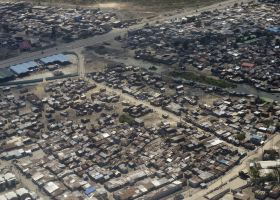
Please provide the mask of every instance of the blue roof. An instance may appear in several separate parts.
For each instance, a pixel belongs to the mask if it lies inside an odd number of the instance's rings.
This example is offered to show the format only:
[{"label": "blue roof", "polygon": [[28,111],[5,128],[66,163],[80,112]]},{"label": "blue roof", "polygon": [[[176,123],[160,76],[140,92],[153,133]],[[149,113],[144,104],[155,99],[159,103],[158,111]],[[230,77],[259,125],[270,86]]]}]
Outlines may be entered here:
[{"label": "blue roof", "polygon": [[64,63],[65,62],[70,62],[69,57],[63,54],[57,54],[55,55],[50,56],[48,57],[42,58],[39,60],[45,64],[48,64],[56,62]]},{"label": "blue roof", "polygon": [[97,190],[93,187],[90,187],[85,190],[85,194],[88,195],[96,191]]},{"label": "blue roof", "polygon": [[280,32],[280,27],[271,27],[267,29],[268,31],[276,33]]},{"label": "blue roof", "polygon": [[33,61],[29,61],[31,62],[28,62],[16,65],[10,67],[10,71],[11,70],[18,75],[26,73],[30,71],[30,69],[37,67],[39,65],[35,62]]}]

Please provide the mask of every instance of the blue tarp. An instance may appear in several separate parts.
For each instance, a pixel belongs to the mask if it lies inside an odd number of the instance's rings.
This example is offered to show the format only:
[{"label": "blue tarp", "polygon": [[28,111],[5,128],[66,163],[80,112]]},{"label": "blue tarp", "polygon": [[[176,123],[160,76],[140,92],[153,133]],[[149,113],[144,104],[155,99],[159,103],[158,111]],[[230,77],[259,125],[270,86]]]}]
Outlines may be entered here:
[{"label": "blue tarp", "polygon": [[54,55],[40,59],[41,62],[45,64],[51,64],[56,62],[61,63],[70,62],[69,57],[63,54],[57,54],[55,55]]},{"label": "blue tarp", "polygon": [[28,62],[16,65],[10,67],[10,71],[11,70],[18,75],[24,74],[29,72],[31,70],[29,69],[35,68],[39,65],[35,62],[33,61],[29,61],[31,62]]},{"label": "blue tarp", "polygon": [[219,160],[217,161],[225,165],[229,166],[229,161],[222,159],[223,160]]},{"label": "blue tarp", "polygon": [[90,187],[86,189],[85,192],[86,195],[90,195],[92,193],[96,191],[96,189],[94,187]]}]

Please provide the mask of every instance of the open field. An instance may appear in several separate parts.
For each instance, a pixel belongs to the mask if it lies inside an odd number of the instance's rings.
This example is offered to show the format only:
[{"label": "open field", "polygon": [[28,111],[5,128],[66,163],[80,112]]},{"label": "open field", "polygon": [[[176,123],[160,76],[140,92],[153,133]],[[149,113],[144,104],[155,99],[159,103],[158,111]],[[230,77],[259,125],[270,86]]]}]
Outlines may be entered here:
[{"label": "open field", "polygon": [[215,86],[221,87],[223,88],[234,87],[236,86],[232,83],[225,80],[216,79],[214,78],[202,75],[198,75],[192,72],[173,72],[170,74],[174,77],[178,78],[182,78],[186,80],[189,80],[198,82]]},{"label": "open field", "polygon": [[129,11],[138,10],[144,10],[148,12],[154,12],[171,11],[175,9],[190,8],[197,8],[202,7],[213,4],[214,3],[221,2],[224,0],[150,0],[96,0],[30,0],[37,3],[52,3],[56,4],[59,3],[68,4],[92,6],[97,6],[101,8],[115,9],[122,10],[131,10]]}]

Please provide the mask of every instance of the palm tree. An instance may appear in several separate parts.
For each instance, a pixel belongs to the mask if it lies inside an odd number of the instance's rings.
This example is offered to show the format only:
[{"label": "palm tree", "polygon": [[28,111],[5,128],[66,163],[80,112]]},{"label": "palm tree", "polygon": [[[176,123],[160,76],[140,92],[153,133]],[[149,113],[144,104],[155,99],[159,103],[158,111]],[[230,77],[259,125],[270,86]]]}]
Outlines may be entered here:
[{"label": "palm tree", "polygon": [[249,173],[253,182],[257,182],[260,177],[260,174],[257,168],[254,167],[250,168],[250,169]]}]

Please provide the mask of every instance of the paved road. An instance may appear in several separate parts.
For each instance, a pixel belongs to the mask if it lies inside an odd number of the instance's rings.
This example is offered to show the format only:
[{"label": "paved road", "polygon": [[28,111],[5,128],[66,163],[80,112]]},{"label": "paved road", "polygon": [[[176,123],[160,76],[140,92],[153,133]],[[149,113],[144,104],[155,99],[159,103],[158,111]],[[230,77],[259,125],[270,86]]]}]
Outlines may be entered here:
[{"label": "paved road", "polygon": [[[121,35],[125,35],[128,31],[137,29],[141,28],[145,25],[147,21],[142,21],[144,22],[129,27],[124,29],[114,29],[108,33],[102,35],[98,35],[85,39],[77,40],[73,42],[61,44],[55,47],[47,49],[46,50],[27,53],[24,53],[16,57],[11,58],[0,62],[0,68],[2,68],[17,64],[44,57],[55,54],[73,50],[79,48],[113,40],[116,36]],[[176,14],[171,16],[160,16],[160,19],[156,18],[149,22],[150,24],[154,24],[158,22],[161,22],[177,18],[199,14],[201,12],[210,10],[221,9],[234,4],[235,3],[240,3],[240,0],[228,0],[221,3],[214,4],[200,9],[194,10],[186,9],[182,12],[180,14]],[[242,0],[243,3],[251,1],[249,0]]]},{"label": "paved road", "polygon": [[0,62],[0,66],[1,68],[6,67],[12,65],[21,63],[40,58],[55,54],[73,50],[79,48],[96,44],[112,40],[118,35],[125,33],[125,29],[115,29],[110,32],[106,34],[102,35],[98,35],[93,37],[81,40],[79,40],[69,43],[65,43],[55,47],[41,51],[32,52],[28,53],[23,53],[22,55],[2,61]]}]

